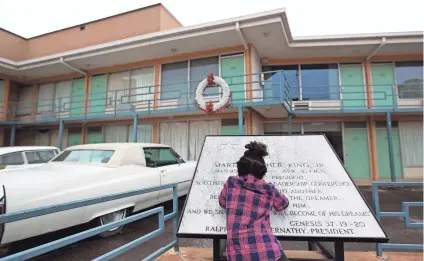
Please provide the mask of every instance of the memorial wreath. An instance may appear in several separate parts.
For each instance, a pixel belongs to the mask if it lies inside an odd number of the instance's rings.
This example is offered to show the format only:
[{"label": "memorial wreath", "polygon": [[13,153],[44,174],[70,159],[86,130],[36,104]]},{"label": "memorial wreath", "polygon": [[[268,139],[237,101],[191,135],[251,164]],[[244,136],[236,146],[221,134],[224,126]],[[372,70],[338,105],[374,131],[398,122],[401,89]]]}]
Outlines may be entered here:
[{"label": "memorial wreath", "polygon": [[[210,73],[207,78],[200,82],[196,90],[196,95],[195,97],[198,107],[205,112],[210,113],[220,112],[226,108],[230,103],[232,94],[228,85],[225,80]],[[206,88],[215,86],[215,84],[222,88],[222,95],[218,102],[210,102],[212,101],[206,102],[204,95]]]}]

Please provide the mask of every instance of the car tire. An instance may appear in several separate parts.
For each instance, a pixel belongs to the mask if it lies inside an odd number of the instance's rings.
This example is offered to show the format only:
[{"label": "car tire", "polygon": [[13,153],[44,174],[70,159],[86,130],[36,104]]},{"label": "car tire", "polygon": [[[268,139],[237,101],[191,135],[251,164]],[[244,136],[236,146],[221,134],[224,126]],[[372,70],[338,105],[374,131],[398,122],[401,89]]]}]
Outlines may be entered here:
[{"label": "car tire", "polygon": [[0,245],[0,258],[4,257],[8,255],[11,249],[11,244],[3,244],[5,245]]},{"label": "car tire", "polygon": [[[99,226],[114,222],[123,219],[129,215],[129,210],[127,209],[123,209],[121,210],[106,214],[97,218],[97,225]],[[120,226],[104,232],[100,233],[99,236],[103,238],[112,236],[117,234],[120,233],[124,226]]]}]

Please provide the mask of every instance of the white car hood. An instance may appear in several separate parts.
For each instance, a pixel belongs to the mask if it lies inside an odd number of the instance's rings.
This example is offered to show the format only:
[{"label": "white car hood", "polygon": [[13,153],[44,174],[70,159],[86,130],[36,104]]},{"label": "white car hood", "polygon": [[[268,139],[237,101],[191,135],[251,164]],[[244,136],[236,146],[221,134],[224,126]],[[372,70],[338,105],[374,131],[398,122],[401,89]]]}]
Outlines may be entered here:
[{"label": "white car hood", "polygon": [[111,169],[106,166],[88,164],[70,163],[47,163],[40,166],[22,169],[16,169],[0,172],[0,185],[4,185],[7,187],[31,187],[40,185],[44,183],[59,182],[66,182],[71,180],[80,179],[84,173],[90,174],[91,175]]}]

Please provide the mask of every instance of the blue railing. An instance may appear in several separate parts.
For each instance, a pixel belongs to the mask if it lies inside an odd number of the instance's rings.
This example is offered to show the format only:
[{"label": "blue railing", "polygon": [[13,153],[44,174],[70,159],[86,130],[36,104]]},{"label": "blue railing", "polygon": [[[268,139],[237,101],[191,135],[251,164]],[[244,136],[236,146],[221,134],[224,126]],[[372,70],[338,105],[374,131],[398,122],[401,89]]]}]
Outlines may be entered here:
[{"label": "blue railing", "polygon": [[164,232],[165,222],[171,218],[173,221],[173,232],[174,236],[172,242],[154,252],[143,260],[154,260],[168,250],[173,247],[178,251],[178,240],[176,236],[176,230],[178,219],[178,184],[171,184],[162,186],[138,190],[88,199],[34,209],[0,215],[0,224],[8,223],[54,213],[92,205],[114,200],[135,196],[156,191],[173,188],[173,211],[165,216],[163,206],[157,207],[134,215],[121,220],[87,230],[70,236],[23,251],[0,259],[0,261],[17,261],[26,260],[74,243],[112,229],[144,218],[153,215],[158,214],[158,218],[159,228],[130,242],[99,257],[93,260],[100,261],[110,260],[139,245],[155,237]]},{"label": "blue railing", "polygon": [[[380,210],[379,193],[378,189],[382,187],[424,187],[424,183],[420,182],[373,182],[372,187],[372,192],[375,211],[377,219],[380,221],[381,217],[399,217],[403,218],[405,228],[416,228],[421,229],[424,227],[424,223],[411,222],[409,208],[412,207],[424,207],[424,202],[402,202],[402,211],[398,212],[383,212]],[[406,244],[386,243],[377,244],[377,255],[382,257],[383,249],[392,249],[415,250],[424,250],[424,244]]]},{"label": "blue railing", "polygon": [[[227,82],[232,90],[232,101],[229,107],[272,105],[282,105],[292,114],[354,112],[423,111],[423,85],[371,85],[368,93],[366,86],[351,85],[291,86],[285,75],[283,70],[262,72],[228,77],[223,77]],[[196,104],[194,95],[200,80],[148,86],[144,86],[128,89],[120,89],[115,86],[107,86],[115,90],[81,95],[75,95],[15,103],[8,103],[5,110],[10,122],[27,123],[49,121],[56,121],[61,119],[76,120],[96,118],[106,118],[132,115],[169,113],[200,110]],[[204,95],[212,101],[217,101],[221,94],[219,88],[209,88]],[[295,106],[297,101],[314,101],[313,107],[309,109]],[[368,105],[369,100],[373,103],[370,109]]]}]

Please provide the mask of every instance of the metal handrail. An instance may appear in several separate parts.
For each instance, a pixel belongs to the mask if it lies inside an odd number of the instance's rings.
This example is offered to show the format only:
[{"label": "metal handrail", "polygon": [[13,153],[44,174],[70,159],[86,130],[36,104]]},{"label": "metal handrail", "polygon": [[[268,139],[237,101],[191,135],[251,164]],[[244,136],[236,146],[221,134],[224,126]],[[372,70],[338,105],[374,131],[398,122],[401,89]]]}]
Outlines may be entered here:
[{"label": "metal handrail", "polygon": [[153,260],[173,247],[178,251],[178,240],[176,236],[176,228],[178,220],[178,183],[160,186],[120,193],[83,200],[49,206],[0,215],[0,224],[8,223],[49,214],[73,209],[101,203],[157,191],[172,188],[173,190],[173,211],[165,216],[163,206],[146,211],[137,214],[118,221],[97,227],[48,243],[2,258],[0,258],[0,261],[15,261],[26,260],[85,239],[109,230],[141,219],[158,213],[159,228],[122,246],[111,251],[93,260],[104,261],[109,260],[133,248],[150,239],[155,237],[164,232],[165,222],[172,218],[174,235],[173,239],[170,243],[156,251],[143,260]]},{"label": "metal handrail", "polygon": [[[380,210],[379,197],[378,189],[382,187],[424,187],[424,182],[372,182],[372,194],[376,217],[379,222],[382,217],[399,217],[403,218],[404,222],[404,227],[413,229],[418,228],[422,229],[424,227],[424,223],[414,222],[410,221],[409,207],[424,207],[424,202],[402,202],[402,211],[398,212],[384,212]],[[378,256],[382,256],[383,249],[392,249],[415,250],[424,250],[424,244],[405,244],[383,243],[377,244],[377,248],[376,252]]]}]

